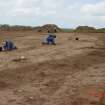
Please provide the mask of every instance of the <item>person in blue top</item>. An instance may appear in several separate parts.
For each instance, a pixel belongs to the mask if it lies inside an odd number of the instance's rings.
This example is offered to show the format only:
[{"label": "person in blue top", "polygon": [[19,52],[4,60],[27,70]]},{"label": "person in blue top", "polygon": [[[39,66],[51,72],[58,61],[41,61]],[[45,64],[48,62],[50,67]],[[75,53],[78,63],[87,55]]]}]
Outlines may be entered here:
[{"label": "person in blue top", "polygon": [[48,45],[51,44],[55,45],[55,37],[56,39],[55,35],[49,34],[47,38],[47,43]]},{"label": "person in blue top", "polygon": [[44,39],[43,44],[54,45],[56,45],[55,41],[56,35],[50,34],[48,34]]},{"label": "person in blue top", "polygon": [[16,49],[16,47],[12,41],[11,40],[7,40],[3,42],[3,50],[6,51],[10,51]]}]

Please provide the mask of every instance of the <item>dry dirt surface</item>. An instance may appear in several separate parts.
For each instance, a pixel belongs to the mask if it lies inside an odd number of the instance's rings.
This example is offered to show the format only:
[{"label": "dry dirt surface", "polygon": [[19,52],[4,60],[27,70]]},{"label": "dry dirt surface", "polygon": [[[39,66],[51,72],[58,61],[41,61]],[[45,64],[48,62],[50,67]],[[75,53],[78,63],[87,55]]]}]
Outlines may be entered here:
[{"label": "dry dirt surface", "polygon": [[[41,42],[45,34],[46,33],[36,33],[31,31],[29,32],[0,32],[0,42],[6,39],[11,39],[14,41],[18,48],[17,50],[9,52],[0,52],[0,105],[105,105],[105,50],[105,34],[101,33],[95,34],[97,33],[57,33],[57,37],[56,41],[57,45],[42,45]],[[77,36],[80,40],[74,40]]]}]

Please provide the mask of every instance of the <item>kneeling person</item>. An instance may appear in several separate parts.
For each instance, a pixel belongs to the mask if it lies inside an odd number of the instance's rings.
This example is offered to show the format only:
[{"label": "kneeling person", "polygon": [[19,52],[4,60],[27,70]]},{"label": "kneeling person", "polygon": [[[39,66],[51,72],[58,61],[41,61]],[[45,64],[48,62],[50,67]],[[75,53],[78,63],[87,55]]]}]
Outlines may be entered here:
[{"label": "kneeling person", "polygon": [[9,40],[8,41],[4,41],[3,44],[3,50],[6,51],[10,51],[16,49],[17,49],[13,42]]}]

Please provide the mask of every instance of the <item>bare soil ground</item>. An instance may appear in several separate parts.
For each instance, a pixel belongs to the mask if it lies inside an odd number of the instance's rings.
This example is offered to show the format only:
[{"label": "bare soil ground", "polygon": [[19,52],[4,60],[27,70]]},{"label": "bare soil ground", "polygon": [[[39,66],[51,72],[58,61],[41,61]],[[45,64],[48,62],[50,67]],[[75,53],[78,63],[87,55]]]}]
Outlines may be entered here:
[{"label": "bare soil ground", "polygon": [[[0,105],[105,105],[105,49],[105,34],[99,33],[98,34],[94,33],[75,33],[58,33],[56,41],[58,45],[52,46],[42,45],[41,42],[45,34],[46,33],[41,33],[41,34],[33,32],[0,32],[0,42],[6,39],[12,39],[16,44],[19,50],[8,52],[0,52]],[[21,55],[26,59],[20,60]],[[75,40],[75,37],[79,37],[78,41]]]}]

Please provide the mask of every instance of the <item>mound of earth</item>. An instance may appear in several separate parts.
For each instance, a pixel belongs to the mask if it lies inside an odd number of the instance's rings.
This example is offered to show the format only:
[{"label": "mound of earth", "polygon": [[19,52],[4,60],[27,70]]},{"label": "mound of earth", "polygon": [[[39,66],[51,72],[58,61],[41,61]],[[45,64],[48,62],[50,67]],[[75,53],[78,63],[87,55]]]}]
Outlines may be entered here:
[{"label": "mound of earth", "polygon": [[55,33],[63,31],[56,25],[52,24],[47,24],[41,27],[35,27],[34,29],[38,32],[48,32]]}]

